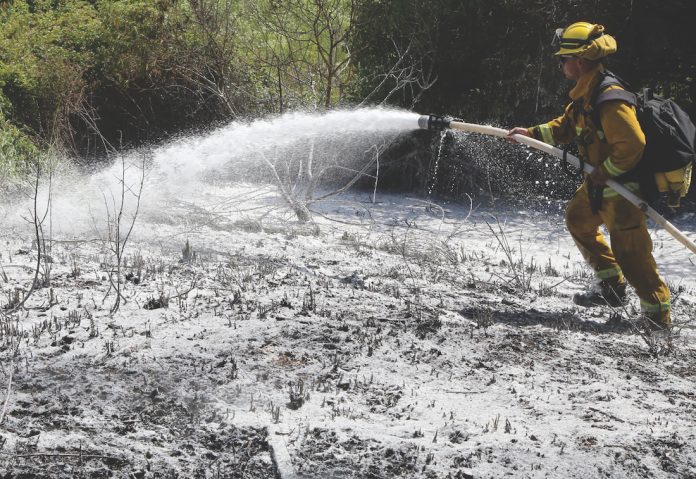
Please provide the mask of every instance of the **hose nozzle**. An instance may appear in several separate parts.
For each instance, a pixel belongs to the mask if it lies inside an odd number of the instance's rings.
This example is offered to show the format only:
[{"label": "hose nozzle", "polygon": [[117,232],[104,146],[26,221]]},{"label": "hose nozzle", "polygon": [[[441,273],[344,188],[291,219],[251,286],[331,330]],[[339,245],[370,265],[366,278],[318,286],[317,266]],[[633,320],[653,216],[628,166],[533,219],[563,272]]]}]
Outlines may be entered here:
[{"label": "hose nozzle", "polygon": [[434,131],[441,131],[450,128],[450,122],[454,119],[450,117],[439,116],[435,115],[429,115],[427,116],[420,116],[418,120],[418,124],[421,129],[426,129]]}]

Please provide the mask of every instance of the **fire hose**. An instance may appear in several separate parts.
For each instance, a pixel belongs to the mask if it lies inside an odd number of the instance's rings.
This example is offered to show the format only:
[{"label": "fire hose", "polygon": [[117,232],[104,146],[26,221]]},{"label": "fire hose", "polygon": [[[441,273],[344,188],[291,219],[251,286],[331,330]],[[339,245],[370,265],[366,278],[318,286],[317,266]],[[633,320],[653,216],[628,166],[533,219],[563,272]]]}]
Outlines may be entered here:
[{"label": "fire hose", "polygon": [[[696,254],[696,244],[692,241],[666,219],[656,211],[644,200],[614,180],[608,180],[607,185],[641,210],[658,225],[664,229],[678,241],[692,252]],[[490,126],[467,123],[452,119],[452,118],[431,115],[418,117],[418,126],[423,129],[436,130],[452,129],[461,131],[505,138],[508,138],[508,131],[503,129]],[[593,166],[581,161],[575,156],[553,146],[532,138],[521,135],[513,135],[514,139],[518,142],[565,160],[578,169],[582,168],[585,173],[589,174],[594,170]]]}]

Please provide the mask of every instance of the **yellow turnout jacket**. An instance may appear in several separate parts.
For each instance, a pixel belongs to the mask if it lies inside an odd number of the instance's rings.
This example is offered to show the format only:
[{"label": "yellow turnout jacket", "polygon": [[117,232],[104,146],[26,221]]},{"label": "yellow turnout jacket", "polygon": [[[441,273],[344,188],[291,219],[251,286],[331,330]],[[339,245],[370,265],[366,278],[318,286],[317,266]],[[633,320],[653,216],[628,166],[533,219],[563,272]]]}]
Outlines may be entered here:
[{"label": "yellow turnout jacket", "polygon": [[[590,117],[592,92],[599,81],[604,67],[599,63],[596,68],[582,76],[570,93],[571,103],[567,106],[563,115],[547,123],[528,128],[530,135],[536,139],[553,145],[577,142],[580,155],[586,162],[595,167],[600,166],[613,178],[632,170],[641,159],[645,146],[645,137],[638,122],[635,109],[632,105],[620,100],[604,102],[599,106],[601,125],[594,125]],[[624,182],[624,186],[634,191],[638,191],[638,182]],[[606,90],[622,88],[617,85],[611,85]]]}]

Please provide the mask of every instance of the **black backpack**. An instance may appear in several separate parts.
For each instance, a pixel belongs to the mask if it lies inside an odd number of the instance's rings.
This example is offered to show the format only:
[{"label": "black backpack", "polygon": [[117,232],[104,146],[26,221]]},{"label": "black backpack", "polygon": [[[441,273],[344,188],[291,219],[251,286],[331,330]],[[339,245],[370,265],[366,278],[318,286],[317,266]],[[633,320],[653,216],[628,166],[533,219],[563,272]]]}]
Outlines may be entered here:
[{"label": "black backpack", "polygon": [[[627,173],[640,182],[642,193],[648,201],[655,200],[659,194],[655,178],[656,173],[671,172],[682,169],[696,160],[696,127],[688,115],[672,99],[665,99],[655,94],[648,88],[637,94],[632,93],[629,84],[611,72],[605,70],[602,78],[594,90],[591,101],[590,119],[601,130],[601,122],[599,116],[599,106],[606,101],[621,100],[635,106],[639,123],[646,137],[646,146],[643,157],[635,169]],[[623,89],[604,90],[613,85],[620,85]],[[685,178],[687,185],[691,178]],[[670,197],[670,204],[674,203]]]}]

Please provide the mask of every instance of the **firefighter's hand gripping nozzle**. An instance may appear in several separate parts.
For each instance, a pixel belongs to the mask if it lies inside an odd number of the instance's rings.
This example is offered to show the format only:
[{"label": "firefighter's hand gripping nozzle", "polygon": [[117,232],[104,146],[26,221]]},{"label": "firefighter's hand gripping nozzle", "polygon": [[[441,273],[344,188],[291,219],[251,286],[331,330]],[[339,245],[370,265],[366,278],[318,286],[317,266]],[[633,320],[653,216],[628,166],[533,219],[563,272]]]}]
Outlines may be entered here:
[{"label": "firefighter's hand gripping nozzle", "polygon": [[420,116],[418,120],[418,124],[421,129],[426,129],[434,131],[441,131],[450,128],[450,123],[453,119],[449,117],[438,116],[434,115],[427,116]]}]

